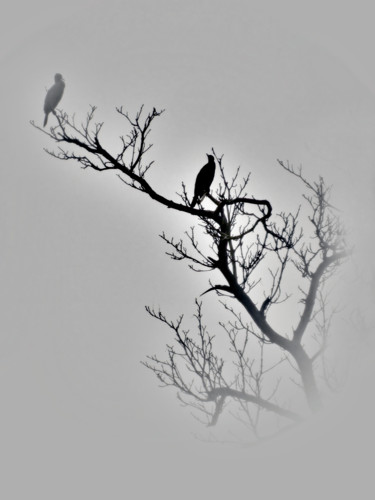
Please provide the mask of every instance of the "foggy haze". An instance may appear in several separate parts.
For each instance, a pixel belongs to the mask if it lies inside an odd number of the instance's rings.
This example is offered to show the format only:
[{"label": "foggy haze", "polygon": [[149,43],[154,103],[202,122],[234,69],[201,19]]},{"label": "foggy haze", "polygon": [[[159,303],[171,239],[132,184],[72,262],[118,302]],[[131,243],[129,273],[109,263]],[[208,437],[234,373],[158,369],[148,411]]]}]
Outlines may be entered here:
[{"label": "foggy haze", "polygon": [[[150,1],[66,2],[64,7],[39,0],[24,6],[22,16],[11,2],[3,26],[1,94],[3,98],[1,192],[1,327],[0,331],[1,465],[0,497],[8,499],[225,498],[229,497],[284,498],[367,497],[371,484],[370,466],[374,441],[372,392],[374,271],[373,248],[375,117],[372,10],[370,2],[360,2],[350,8],[335,2],[301,6],[308,2],[204,1]],[[156,161],[150,177],[159,193],[174,199],[183,181],[191,195],[196,176],[212,146],[233,172],[239,164],[245,174],[251,170],[252,195],[270,199],[277,211],[294,209],[301,201],[302,189],[277,166],[277,158],[302,166],[307,177],[314,180],[321,174],[333,187],[333,204],[341,209],[353,257],[335,283],[343,309],[361,308],[361,343],[355,345],[347,383],[342,392],[328,400],[324,410],[293,431],[254,447],[233,444],[227,420],[209,431],[192,417],[190,409],[181,407],[173,389],[160,389],[154,376],[139,363],[152,353],[163,355],[172,334],[147,315],[143,306],[161,307],[171,318],[183,313],[190,322],[194,313],[194,301],[207,287],[207,276],[191,273],[184,263],[173,262],[165,255],[166,247],[158,236],[163,231],[180,238],[193,222],[190,216],[170,212],[120,182],[116,175],[80,169],[78,163],[57,161],[43,151],[57,146],[28,124],[30,119],[42,126],[44,94],[59,71],[67,84],[59,107],[83,122],[90,105],[98,106],[96,121],[104,121],[103,140],[109,150],[118,148],[124,125],[114,108],[121,105],[133,115],[143,103],[147,111],[154,106],[167,110],[154,124],[150,139],[154,145],[147,157]],[[347,350],[358,329],[341,321],[340,349]],[[211,323],[215,319],[217,299],[213,296],[204,300]],[[244,434],[237,428],[233,441]],[[48,126],[57,119],[51,113]]]}]

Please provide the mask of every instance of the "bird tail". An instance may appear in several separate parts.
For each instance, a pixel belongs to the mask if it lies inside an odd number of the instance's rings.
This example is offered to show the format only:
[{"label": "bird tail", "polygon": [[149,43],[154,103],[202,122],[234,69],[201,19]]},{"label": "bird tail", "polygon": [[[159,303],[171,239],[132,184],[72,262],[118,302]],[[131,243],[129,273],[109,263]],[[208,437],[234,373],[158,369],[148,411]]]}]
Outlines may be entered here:
[{"label": "bird tail", "polygon": [[191,203],[190,207],[193,208],[194,208],[194,207],[196,204],[198,200],[198,196],[195,195]]},{"label": "bird tail", "polygon": [[43,127],[45,127],[47,123],[48,119],[48,113],[45,114],[44,124],[43,122]]}]

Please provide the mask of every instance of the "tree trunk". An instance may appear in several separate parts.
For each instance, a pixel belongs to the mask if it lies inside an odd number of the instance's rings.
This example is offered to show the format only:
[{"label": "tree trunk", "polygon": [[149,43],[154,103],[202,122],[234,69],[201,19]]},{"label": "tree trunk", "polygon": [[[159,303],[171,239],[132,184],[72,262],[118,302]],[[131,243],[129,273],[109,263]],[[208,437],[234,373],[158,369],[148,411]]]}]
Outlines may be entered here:
[{"label": "tree trunk", "polygon": [[312,361],[308,356],[300,344],[295,344],[290,352],[294,357],[296,361],[299,368],[304,389],[308,404],[311,410],[315,412],[320,409],[322,405],[315,378],[313,370],[313,365]]}]

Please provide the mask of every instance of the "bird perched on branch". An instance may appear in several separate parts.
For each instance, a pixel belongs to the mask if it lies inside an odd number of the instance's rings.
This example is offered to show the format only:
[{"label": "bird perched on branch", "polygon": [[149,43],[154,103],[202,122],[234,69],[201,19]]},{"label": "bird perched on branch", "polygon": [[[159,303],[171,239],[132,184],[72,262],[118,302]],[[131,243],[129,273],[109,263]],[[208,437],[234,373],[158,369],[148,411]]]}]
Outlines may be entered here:
[{"label": "bird perched on branch", "polygon": [[215,173],[215,161],[212,155],[207,154],[208,159],[208,163],[202,167],[196,178],[194,196],[191,205],[191,209],[195,206],[197,202],[201,202],[208,193],[209,193],[210,187],[213,181]]},{"label": "bird perched on branch", "polygon": [[44,107],[45,117],[43,126],[45,127],[47,123],[49,113],[54,111],[54,110],[61,99],[65,88],[65,83],[61,74],[57,73],[54,78],[56,83],[49,89],[45,98]]}]

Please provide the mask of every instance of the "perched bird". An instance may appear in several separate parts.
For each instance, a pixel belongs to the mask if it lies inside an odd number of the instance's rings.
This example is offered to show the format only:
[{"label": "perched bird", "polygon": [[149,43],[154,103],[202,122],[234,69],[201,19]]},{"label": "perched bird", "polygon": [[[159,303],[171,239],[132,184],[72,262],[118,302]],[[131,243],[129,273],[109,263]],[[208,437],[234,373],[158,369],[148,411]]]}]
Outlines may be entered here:
[{"label": "perched bird", "polygon": [[49,113],[54,111],[54,110],[61,99],[65,88],[65,83],[61,74],[57,73],[54,78],[55,79],[55,83],[48,91],[45,98],[44,107],[45,117],[43,126],[45,127],[47,123]]},{"label": "perched bird", "polygon": [[200,203],[209,192],[210,188],[213,181],[215,173],[215,161],[212,155],[207,154],[208,159],[208,163],[202,167],[196,178],[195,186],[194,195],[191,205],[192,209],[199,200]]}]

